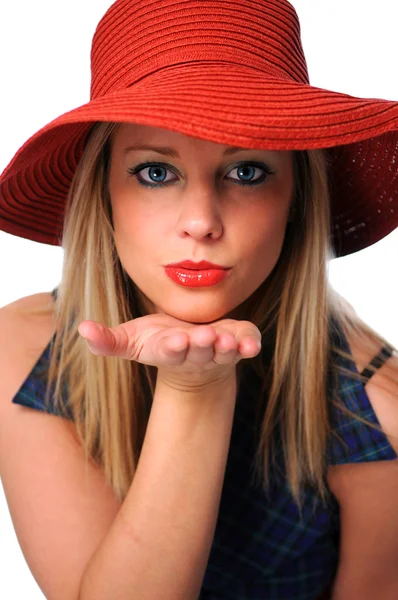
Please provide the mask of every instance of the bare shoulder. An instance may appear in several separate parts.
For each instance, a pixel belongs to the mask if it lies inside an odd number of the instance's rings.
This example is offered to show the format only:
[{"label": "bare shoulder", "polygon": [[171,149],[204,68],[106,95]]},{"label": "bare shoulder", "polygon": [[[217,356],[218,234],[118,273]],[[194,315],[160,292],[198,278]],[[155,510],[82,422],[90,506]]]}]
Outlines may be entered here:
[{"label": "bare shoulder", "polygon": [[56,327],[54,304],[51,293],[41,293],[19,299],[5,306],[0,309],[0,330],[2,334],[0,338],[0,411],[9,403],[49,342],[55,331]]},{"label": "bare shoulder", "polygon": [[0,349],[0,473],[8,506],[19,543],[29,567],[46,598],[61,600],[77,599],[82,575],[92,555],[108,531],[120,508],[120,503],[105,479],[103,471],[91,461],[87,461],[74,424],[66,419],[27,407],[15,405],[11,400],[53,335],[56,325],[51,294],[38,294],[17,301],[0,309]]},{"label": "bare shoulder", "polygon": [[[365,386],[366,391],[373,408],[383,430],[389,437],[392,446],[398,454],[398,353],[394,352],[392,356],[378,369]],[[350,347],[355,361],[360,372],[369,364],[373,357],[379,353],[381,346],[379,342],[351,337],[349,340]]]},{"label": "bare shoulder", "polygon": [[28,323],[34,324],[40,321],[44,322],[48,320],[52,327],[55,324],[54,319],[54,302],[51,292],[42,292],[18,299],[0,308],[0,317],[2,320],[2,325],[6,326],[9,324],[16,326]]},{"label": "bare shoulder", "polygon": [[[341,536],[340,544],[339,565],[332,598],[360,598],[364,600],[376,598],[394,599],[398,597],[398,574],[396,568],[396,562],[398,558],[398,521],[396,517],[396,508],[398,504],[398,460],[387,460],[367,463],[338,465],[330,468],[327,479],[330,488],[339,503]],[[365,386],[370,401],[383,430],[387,435],[394,450],[398,455],[398,357],[395,352],[372,377]],[[363,370],[382,347],[379,342],[367,343],[350,337],[348,341],[359,372]]]},{"label": "bare shoulder", "polygon": [[54,301],[50,292],[44,292],[21,298],[7,305],[0,308],[0,320],[1,326],[4,331],[17,333],[27,339],[31,337],[35,337],[42,332],[43,336],[45,337],[54,332],[56,324],[55,320]]},{"label": "bare shoulder", "polygon": [[[398,355],[395,351],[392,356],[379,368],[365,385],[365,390],[382,429],[388,437],[390,443],[398,456]],[[332,491],[340,502],[353,501],[355,497],[353,487],[355,480],[363,489],[363,483],[375,492],[383,489],[378,478],[391,470],[398,481],[398,461],[384,461],[382,462],[338,465],[329,468],[328,481]],[[353,357],[359,372],[363,370],[379,352],[382,346],[378,341],[349,336],[348,341]],[[384,480],[386,487],[392,481],[386,476]]]}]

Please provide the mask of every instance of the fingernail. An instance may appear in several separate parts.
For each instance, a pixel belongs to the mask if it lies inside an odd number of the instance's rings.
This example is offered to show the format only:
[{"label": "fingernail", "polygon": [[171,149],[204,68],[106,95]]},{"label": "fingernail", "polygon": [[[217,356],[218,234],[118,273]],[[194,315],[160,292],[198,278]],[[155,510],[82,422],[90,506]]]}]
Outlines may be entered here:
[{"label": "fingernail", "polygon": [[86,331],[85,333],[86,325],[84,322],[79,324],[77,330],[78,328],[78,332],[84,339],[86,336]]}]

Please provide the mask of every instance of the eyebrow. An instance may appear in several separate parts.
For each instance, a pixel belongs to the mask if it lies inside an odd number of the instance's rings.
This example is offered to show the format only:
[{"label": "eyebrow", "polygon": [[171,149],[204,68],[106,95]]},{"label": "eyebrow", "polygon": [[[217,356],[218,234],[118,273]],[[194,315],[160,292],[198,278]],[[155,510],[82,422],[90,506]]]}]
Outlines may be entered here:
[{"label": "eyebrow", "polygon": [[[124,154],[134,151],[153,151],[163,155],[168,156],[174,158],[180,158],[179,153],[174,149],[170,147],[159,146],[145,145],[140,144],[127,147],[124,151]],[[223,154],[225,156],[229,156],[236,153],[241,151],[245,151],[247,149],[235,147],[230,147],[225,150]]]}]

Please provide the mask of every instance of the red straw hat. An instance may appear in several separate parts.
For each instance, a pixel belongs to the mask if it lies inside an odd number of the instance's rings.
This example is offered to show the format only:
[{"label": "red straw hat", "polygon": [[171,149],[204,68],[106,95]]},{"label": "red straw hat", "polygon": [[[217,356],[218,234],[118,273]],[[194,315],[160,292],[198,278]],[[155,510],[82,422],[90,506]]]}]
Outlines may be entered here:
[{"label": "red straw hat", "polygon": [[300,38],[300,28],[295,9],[285,0],[117,0],[107,12],[98,26],[93,40],[91,102],[61,116],[39,131],[21,148],[0,178],[0,228],[9,233],[47,244],[60,244],[62,232],[65,202],[69,187],[94,122],[129,122],[160,127],[215,142],[239,147],[278,150],[328,149],[330,167],[332,232],[336,256],[352,253],[374,243],[395,229],[398,223],[398,102],[372,99],[360,99],[310,86]]}]

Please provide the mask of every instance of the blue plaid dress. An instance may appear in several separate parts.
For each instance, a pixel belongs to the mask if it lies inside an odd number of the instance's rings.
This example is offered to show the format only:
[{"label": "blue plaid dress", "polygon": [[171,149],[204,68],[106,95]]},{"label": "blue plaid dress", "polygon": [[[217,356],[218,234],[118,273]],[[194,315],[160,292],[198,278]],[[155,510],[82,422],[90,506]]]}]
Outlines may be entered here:
[{"label": "blue plaid dress", "polygon": [[[247,401],[247,390],[243,381],[238,395],[218,519],[211,551],[199,600],[317,600],[332,582],[337,569],[339,540],[339,507],[332,494],[325,506],[312,488],[304,489],[301,514],[291,495],[284,478],[279,476],[273,480],[267,493],[252,483],[252,466],[256,440],[255,413],[252,403]],[[396,459],[396,454],[385,435],[348,416],[337,409],[331,409],[331,422],[336,435],[331,435],[328,450],[329,465]],[[43,399],[46,383],[44,374],[51,349],[50,343],[13,400],[14,403],[44,411]],[[338,383],[340,401],[357,415],[373,423],[378,422],[362,383],[339,374]],[[355,364],[336,355],[333,359],[356,373]],[[346,338],[340,332],[335,341],[339,346],[350,353]],[[57,414],[51,407],[47,411]]]}]

